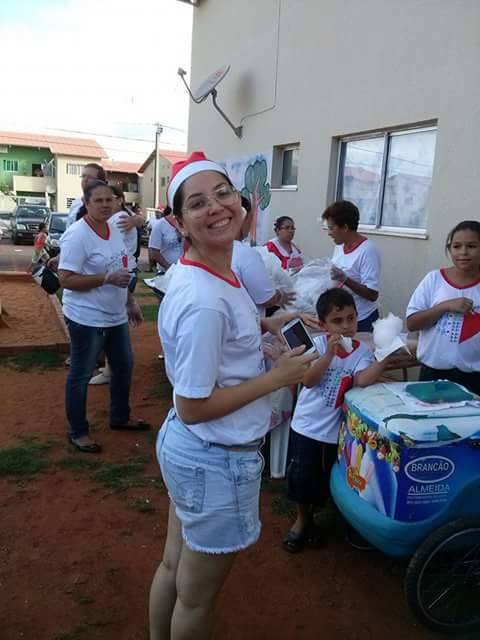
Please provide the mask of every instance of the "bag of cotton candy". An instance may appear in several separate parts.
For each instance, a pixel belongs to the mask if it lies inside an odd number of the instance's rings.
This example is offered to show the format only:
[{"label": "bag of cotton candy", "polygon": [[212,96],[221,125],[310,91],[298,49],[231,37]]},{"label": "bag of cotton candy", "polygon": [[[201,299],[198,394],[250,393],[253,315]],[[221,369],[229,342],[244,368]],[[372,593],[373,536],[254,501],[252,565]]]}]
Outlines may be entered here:
[{"label": "bag of cotton candy", "polygon": [[402,319],[390,313],[387,317],[376,321],[373,325],[373,339],[375,347],[375,356],[378,361],[382,361],[389,355],[400,349],[404,348],[408,350],[405,340],[401,335],[403,324]]},{"label": "bag of cotton candy", "polygon": [[336,286],[331,279],[331,260],[326,258],[320,258],[308,262],[299,272],[292,276],[293,284],[293,290],[296,295],[295,299],[289,307],[293,310],[310,314],[316,316],[316,304],[320,295],[330,288]]}]

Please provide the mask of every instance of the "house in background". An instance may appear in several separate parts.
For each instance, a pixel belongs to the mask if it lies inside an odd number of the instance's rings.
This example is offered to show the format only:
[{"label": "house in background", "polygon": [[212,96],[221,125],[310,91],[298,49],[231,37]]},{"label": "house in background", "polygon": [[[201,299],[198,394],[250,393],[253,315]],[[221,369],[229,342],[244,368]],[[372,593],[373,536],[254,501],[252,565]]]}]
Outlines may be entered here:
[{"label": "house in background", "polygon": [[220,106],[234,124],[244,126],[239,139],[212,106],[211,99],[190,108],[188,149],[203,149],[209,157],[234,165],[260,154],[270,162],[267,180],[271,189],[265,232],[273,236],[273,220],[282,214],[294,217],[297,243],[310,258],[331,256],[333,247],[319,218],[327,205],[339,197],[356,201],[361,211],[361,231],[375,241],[384,259],[380,302],[382,311],[392,310],[403,317],[410,294],[425,273],[446,263],[444,249],[447,232],[462,219],[478,218],[478,158],[480,86],[478,82],[480,3],[469,0],[424,2],[409,0],[399,3],[368,0],[361,2],[299,2],[295,0],[205,0],[194,4],[191,87],[197,87],[222,64],[231,63],[231,71],[217,87]]},{"label": "house in background", "polygon": [[106,173],[108,183],[112,185],[117,185],[123,190],[126,203],[131,205],[140,203],[140,195],[138,171],[141,166],[137,163],[126,162],[107,159],[102,159],[101,164]]},{"label": "house in background", "polygon": [[84,165],[91,162],[101,163],[101,159],[106,155],[104,150],[95,140],[80,138],[71,138],[41,134],[0,132],[0,190],[13,197],[12,203],[16,198],[27,196],[45,199],[52,210],[67,211],[72,201],[81,193],[80,182],[81,171]]},{"label": "house in background", "polygon": [[162,149],[159,151],[158,164],[158,192],[156,202],[154,197],[155,189],[154,185],[155,175],[155,150],[151,153],[139,169],[140,179],[141,202],[144,209],[153,208],[160,204],[166,206],[166,192],[172,164],[185,159],[187,153],[180,151],[166,150]]}]

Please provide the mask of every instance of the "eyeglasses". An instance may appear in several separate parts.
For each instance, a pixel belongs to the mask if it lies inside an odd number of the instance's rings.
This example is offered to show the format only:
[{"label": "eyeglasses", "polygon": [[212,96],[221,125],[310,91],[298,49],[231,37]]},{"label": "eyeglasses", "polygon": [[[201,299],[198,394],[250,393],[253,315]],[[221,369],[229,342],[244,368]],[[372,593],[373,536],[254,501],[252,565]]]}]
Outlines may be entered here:
[{"label": "eyeglasses", "polygon": [[288,230],[295,231],[296,229],[296,227],[292,226],[283,226],[278,228],[280,229],[278,230]]},{"label": "eyeglasses", "polygon": [[222,205],[228,206],[233,204],[236,201],[238,193],[236,189],[229,185],[225,185],[208,194],[202,194],[195,196],[188,200],[183,208],[183,213],[192,213],[196,215],[201,215],[207,212],[210,205],[213,200]]}]

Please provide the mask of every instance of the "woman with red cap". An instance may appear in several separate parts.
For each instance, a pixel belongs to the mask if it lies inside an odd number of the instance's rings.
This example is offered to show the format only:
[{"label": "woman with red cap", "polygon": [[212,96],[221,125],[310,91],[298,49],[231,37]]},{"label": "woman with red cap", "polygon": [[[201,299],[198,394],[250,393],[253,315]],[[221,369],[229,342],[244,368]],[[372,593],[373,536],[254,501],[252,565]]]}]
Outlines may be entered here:
[{"label": "woman with red cap", "polygon": [[261,346],[261,329],[278,332],[282,322],[275,318],[260,321],[256,306],[231,269],[233,240],[238,236],[242,222],[241,199],[223,168],[197,151],[184,162],[175,164],[168,190],[168,199],[182,235],[189,240],[185,255],[179,259],[159,312],[159,331],[164,350],[166,370],[173,387],[174,406],[162,426],[157,443],[157,455],[171,501],[167,537],[162,561],[153,580],[150,596],[150,640],[189,638],[200,640],[208,637],[210,616],[217,596],[231,568],[237,552],[255,543],[260,534],[259,493],[263,461],[259,449],[268,430],[271,412],[269,393],[287,385],[299,383],[315,356],[303,354],[303,347],[284,354],[272,371],[265,372]]}]

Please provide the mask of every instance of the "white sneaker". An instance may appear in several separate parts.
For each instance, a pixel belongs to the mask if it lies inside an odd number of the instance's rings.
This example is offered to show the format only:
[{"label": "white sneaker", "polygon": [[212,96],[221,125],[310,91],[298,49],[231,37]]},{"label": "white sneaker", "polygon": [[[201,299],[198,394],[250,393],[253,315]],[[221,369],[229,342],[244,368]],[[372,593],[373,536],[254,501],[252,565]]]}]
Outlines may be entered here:
[{"label": "white sneaker", "polygon": [[109,371],[107,374],[104,370],[98,374],[90,379],[89,384],[92,385],[96,385],[109,384],[111,379],[111,377]]}]

